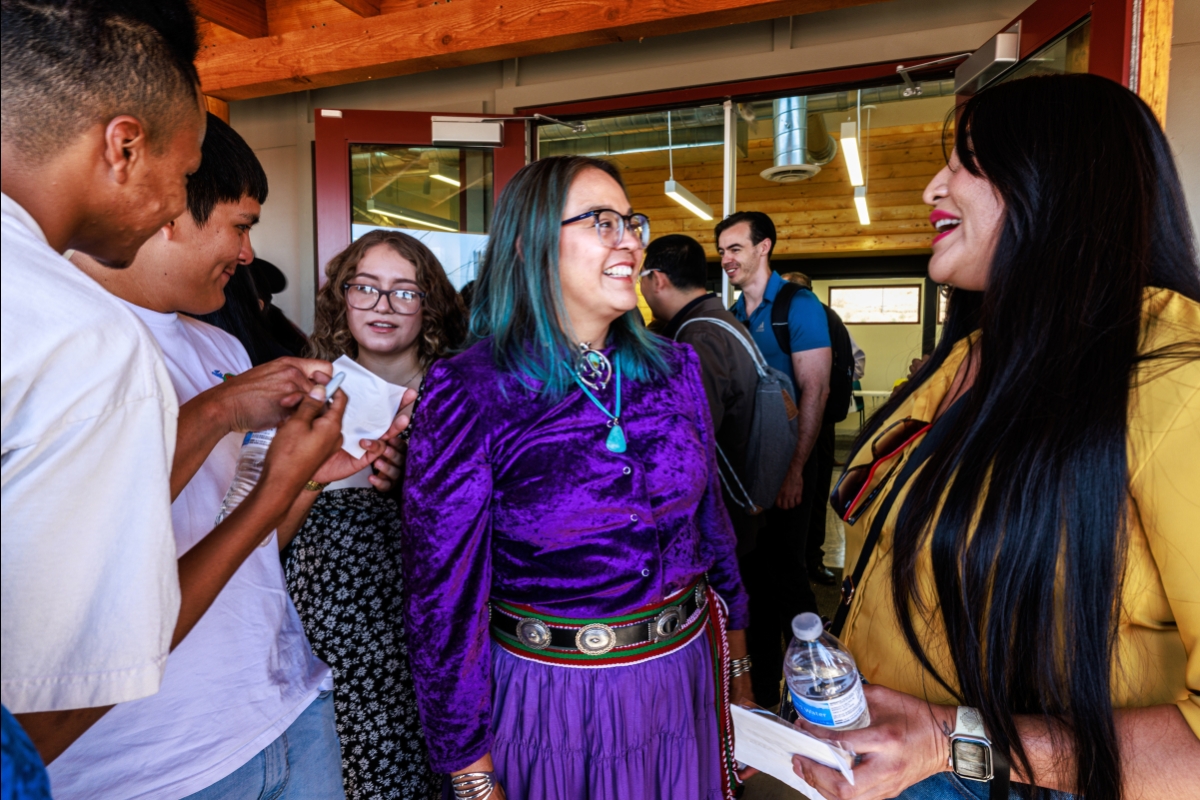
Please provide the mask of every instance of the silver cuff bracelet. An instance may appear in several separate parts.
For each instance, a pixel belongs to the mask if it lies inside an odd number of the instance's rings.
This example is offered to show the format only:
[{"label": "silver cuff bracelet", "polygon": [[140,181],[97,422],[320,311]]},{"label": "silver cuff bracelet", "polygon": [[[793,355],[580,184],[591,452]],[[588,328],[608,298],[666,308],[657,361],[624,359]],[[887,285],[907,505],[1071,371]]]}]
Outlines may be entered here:
[{"label": "silver cuff bracelet", "polygon": [[470,772],[452,776],[451,781],[451,787],[456,800],[486,800],[492,795],[495,785],[494,774],[490,772]]}]

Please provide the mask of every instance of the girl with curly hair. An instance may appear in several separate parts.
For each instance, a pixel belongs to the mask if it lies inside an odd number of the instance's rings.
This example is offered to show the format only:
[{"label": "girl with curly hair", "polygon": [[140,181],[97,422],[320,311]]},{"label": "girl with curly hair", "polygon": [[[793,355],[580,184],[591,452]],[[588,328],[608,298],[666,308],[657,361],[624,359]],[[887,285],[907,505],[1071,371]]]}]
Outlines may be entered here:
[{"label": "girl with curly hair", "polygon": [[[331,666],[335,680],[335,716],[342,747],[343,775],[347,799],[439,797],[440,785],[431,772],[413,692],[401,612],[402,576],[397,547],[400,519],[394,492],[380,491],[392,482],[368,470],[308,493],[314,499],[309,513],[284,523],[299,528],[285,565],[289,589],[315,653]],[[387,382],[417,390],[432,363],[460,344],[465,336],[465,313],[461,301],[433,253],[416,238],[395,230],[374,230],[356,241],[327,264],[328,281],[317,294],[314,332],[309,347],[311,356],[333,360],[345,354]],[[409,391],[403,402],[410,404],[416,393]]]}]

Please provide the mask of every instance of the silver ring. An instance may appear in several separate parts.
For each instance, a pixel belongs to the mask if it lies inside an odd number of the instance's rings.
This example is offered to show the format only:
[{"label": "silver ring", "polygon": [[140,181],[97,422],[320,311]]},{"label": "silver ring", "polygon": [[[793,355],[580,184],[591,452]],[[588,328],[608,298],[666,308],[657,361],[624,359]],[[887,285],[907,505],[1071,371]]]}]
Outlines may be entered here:
[{"label": "silver ring", "polygon": [[612,650],[617,642],[614,630],[608,625],[601,623],[591,623],[578,630],[576,637],[576,645],[580,652],[591,655],[602,655]]}]

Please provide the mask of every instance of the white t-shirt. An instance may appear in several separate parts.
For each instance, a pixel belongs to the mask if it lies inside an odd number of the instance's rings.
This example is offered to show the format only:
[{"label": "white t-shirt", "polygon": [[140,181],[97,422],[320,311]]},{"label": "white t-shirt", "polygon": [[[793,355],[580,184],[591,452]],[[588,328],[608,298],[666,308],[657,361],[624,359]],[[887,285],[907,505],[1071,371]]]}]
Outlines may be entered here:
[{"label": "white t-shirt", "polygon": [[179,609],[177,558],[171,526],[169,478],[175,443],[177,403],[161,354],[144,325],[123,304],[50,247],[36,221],[9,196],[1,196],[2,254],[0,388],[2,410],[0,472],[3,520],[0,551],[0,700],[14,713],[102,706],[143,697],[158,690]]},{"label": "white t-shirt", "polygon": [[[276,539],[272,534],[266,546],[258,547],[239,569],[198,624],[170,656],[160,692],[156,695],[114,708],[48,767],[55,797],[180,798],[206,787],[235,771],[279,736],[332,680],[330,669],[313,654],[287,590]],[[157,313],[129,305],[148,326],[161,347],[177,394],[183,403],[222,381],[218,375],[243,372],[252,366],[242,345],[220,329],[183,315]],[[221,440],[173,504],[172,513],[179,553],[183,554],[212,530],[220,504],[234,477],[242,435],[232,433]]]}]

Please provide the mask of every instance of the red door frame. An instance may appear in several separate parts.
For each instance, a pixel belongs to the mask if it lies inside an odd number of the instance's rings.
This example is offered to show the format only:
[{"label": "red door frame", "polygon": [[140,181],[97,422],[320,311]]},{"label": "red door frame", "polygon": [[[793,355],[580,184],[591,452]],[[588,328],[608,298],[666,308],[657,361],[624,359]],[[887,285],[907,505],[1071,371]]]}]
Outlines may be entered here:
[{"label": "red door frame", "polygon": [[[574,119],[718,102],[735,97],[742,100],[799,90],[809,94],[836,87],[842,89],[900,81],[895,67],[930,61],[953,54],[919,54],[903,60],[733,82],[516,109],[516,114],[529,115],[537,113],[565,119]],[[1028,57],[1085,17],[1091,15],[1089,71],[1128,85],[1132,21],[1132,0],[1038,0],[996,32],[1006,30],[1019,20],[1021,25],[1020,59]],[[929,77],[952,73],[951,68],[930,73]]]},{"label": "red door frame", "polygon": [[[432,113],[388,111],[339,110],[340,116],[325,116],[320,108],[314,112],[315,128],[314,171],[316,236],[318,287],[325,283],[324,266],[351,242],[350,145],[357,144],[432,146]],[[526,124],[521,121],[504,122],[504,145],[493,149],[493,184],[496,198],[507,183],[526,162]],[[436,116],[458,116],[480,118],[478,114],[440,114]]]}]

